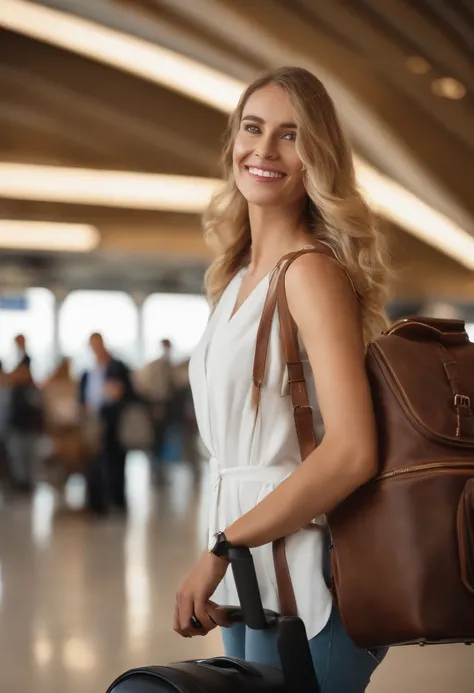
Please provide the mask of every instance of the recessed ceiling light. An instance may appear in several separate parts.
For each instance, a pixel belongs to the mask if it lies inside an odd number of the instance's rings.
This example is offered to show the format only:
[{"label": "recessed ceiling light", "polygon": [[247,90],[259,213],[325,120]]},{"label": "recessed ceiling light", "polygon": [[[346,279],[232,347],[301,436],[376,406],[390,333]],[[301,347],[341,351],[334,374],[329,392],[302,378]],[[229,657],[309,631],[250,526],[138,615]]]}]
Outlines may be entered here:
[{"label": "recessed ceiling light", "polygon": [[406,66],[409,70],[415,74],[421,75],[428,73],[431,69],[431,65],[424,57],[420,56],[411,56],[406,59]]},{"label": "recessed ceiling light", "polygon": [[[23,0],[1,0],[0,25],[28,36],[107,64],[176,91],[227,113],[233,110],[245,85],[241,82],[172,51],[64,12]],[[201,213],[221,181],[211,179],[111,171],[88,170],[1,163],[0,168],[0,195],[17,199],[56,201],[85,204]],[[363,161],[358,159],[356,166],[358,179],[377,211],[474,270],[474,237],[392,180],[382,175]],[[446,98],[463,98],[466,88],[452,77],[433,81],[433,91]],[[411,56],[407,61],[408,69],[421,74],[432,66],[421,56]]]},{"label": "recessed ceiling light", "polygon": [[121,208],[169,211],[198,214],[203,212],[221,181],[209,178],[121,171],[113,171],[24,164],[2,163],[0,165],[0,195],[7,198],[102,206]]},{"label": "recessed ceiling light", "polygon": [[466,89],[464,85],[456,79],[451,77],[444,77],[433,80],[431,86],[433,93],[437,96],[454,100],[462,99],[466,94]]},{"label": "recessed ceiling light", "polygon": [[399,225],[421,240],[444,253],[469,269],[474,270],[474,236],[463,229],[446,216],[435,210],[397,183],[379,172],[364,162],[358,161],[357,171],[359,180],[364,191],[375,212]]},{"label": "recessed ceiling light", "polygon": [[94,226],[83,224],[18,220],[0,220],[0,248],[6,249],[75,252],[88,252],[92,250],[98,245],[100,238],[98,230]]},{"label": "recessed ceiling light", "polygon": [[[201,214],[206,208],[212,195],[223,182],[216,179],[196,178],[181,176],[67,168],[24,164],[0,163],[0,195],[7,198],[130,208],[183,212]],[[443,215],[425,204],[410,192],[357,157],[355,163],[358,180],[376,212],[382,216],[386,217],[469,268],[474,270],[474,237]]]},{"label": "recessed ceiling light", "polygon": [[103,63],[130,73],[183,94],[188,97],[202,102],[226,113],[235,107],[245,86],[242,82],[178,53],[152,43],[62,11],[23,0],[0,0],[0,26]]}]

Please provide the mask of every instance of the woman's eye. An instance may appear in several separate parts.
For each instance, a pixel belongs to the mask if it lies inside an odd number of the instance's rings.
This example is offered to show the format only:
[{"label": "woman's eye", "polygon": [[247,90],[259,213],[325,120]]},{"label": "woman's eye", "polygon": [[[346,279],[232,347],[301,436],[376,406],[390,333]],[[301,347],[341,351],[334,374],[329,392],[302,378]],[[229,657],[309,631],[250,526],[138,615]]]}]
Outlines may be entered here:
[{"label": "woman's eye", "polygon": [[288,132],[290,133],[285,133],[283,136],[283,138],[288,140],[291,141],[295,141],[296,139],[296,132]]},{"label": "woman's eye", "polygon": [[246,125],[244,129],[248,132],[252,134],[258,134],[260,131],[259,127],[255,125]]}]

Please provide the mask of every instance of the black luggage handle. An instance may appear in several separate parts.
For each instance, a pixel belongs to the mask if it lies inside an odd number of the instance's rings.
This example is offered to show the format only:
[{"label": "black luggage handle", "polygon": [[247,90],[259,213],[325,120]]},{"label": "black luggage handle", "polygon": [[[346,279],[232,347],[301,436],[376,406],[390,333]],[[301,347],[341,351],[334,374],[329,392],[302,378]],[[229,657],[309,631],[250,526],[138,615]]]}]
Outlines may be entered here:
[{"label": "black luggage handle", "polygon": [[310,651],[305,627],[303,621],[299,617],[281,615],[269,610],[263,609],[253,559],[249,549],[244,547],[234,547],[229,550],[229,559],[233,572],[240,603],[240,607],[222,607],[231,621],[235,623],[242,622],[252,629],[261,630],[271,628],[276,628],[278,649],[285,681],[290,693],[319,693],[320,689],[317,680]]},{"label": "black luggage handle", "polygon": [[[240,620],[244,622],[250,629],[261,630],[277,626],[278,614],[270,611],[264,611],[259,590],[253,559],[249,549],[244,547],[233,547],[229,549],[228,556],[233,573],[240,604],[240,609],[242,616]],[[238,615],[238,611],[232,610],[234,618]]]}]

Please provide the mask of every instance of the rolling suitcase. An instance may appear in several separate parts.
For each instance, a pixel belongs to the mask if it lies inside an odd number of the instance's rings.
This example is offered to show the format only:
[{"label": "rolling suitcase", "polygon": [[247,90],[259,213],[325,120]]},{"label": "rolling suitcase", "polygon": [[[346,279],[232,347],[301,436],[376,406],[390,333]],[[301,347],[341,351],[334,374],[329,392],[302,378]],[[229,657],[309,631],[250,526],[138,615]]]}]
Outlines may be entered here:
[{"label": "rolling suitcase", "polygon": [[319,693],[319,688],[313,665],[304,624],[299,618],[285,616],[263,609],[260,596],[252,556],[247,548],[234,548],[228,553],[235,580],[241,607],[223,607],[233,623],[244,623],[251,629],[276,629],[278,648],[282,666],[281,670],[232,658],[224,657],[180,662],[164,666],[150,666],[130,670],[118,677],[108,689],[108,693]]}]

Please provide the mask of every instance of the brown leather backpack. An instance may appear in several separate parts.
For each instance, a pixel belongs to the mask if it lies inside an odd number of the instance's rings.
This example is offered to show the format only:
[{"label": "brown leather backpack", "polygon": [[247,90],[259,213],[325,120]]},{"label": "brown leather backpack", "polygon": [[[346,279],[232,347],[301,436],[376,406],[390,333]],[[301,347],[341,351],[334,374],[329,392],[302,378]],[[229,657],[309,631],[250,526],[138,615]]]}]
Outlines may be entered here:
[{"label": "brown leather backpack", "polygon": [[[379,473],[373,480],[356,491],[329,514],[333,590],[346,631],[359,646],[370,647],[413,643],[474,642],[474,372],[474,344],[470,342],[462,321],[415,317],[398,322],[368,344],[366,363],[374,404],[379,439]],[[319,247],[294,252],[282,259],[272,276],[257,339],[254,369],[255,400],[264,379],[266,355],[273,314],[278,306],[282,344],[288,369],[290,389],[302,460],[316,447],[312,417],[299,350],[296,326],[289,311],[285,291],[285,273],[291,262],[306,252],[331,252]],[[274,544],[275,565],[282,611],[296,614],[296,604],[285,555],[284,540]]]}]

